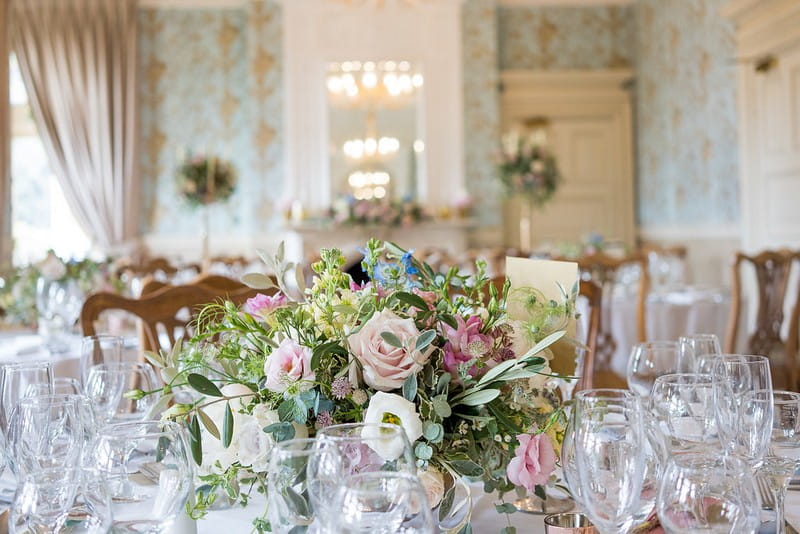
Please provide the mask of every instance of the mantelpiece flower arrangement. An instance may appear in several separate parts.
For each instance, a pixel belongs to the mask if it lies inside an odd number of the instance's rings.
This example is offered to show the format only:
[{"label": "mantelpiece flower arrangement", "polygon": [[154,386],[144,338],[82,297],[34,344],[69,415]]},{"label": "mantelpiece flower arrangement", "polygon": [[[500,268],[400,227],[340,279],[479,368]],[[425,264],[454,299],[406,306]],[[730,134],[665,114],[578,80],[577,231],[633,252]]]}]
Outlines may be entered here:
[{"label": "mantelpiece flower arrangement", "polygon": [[194,154],[181,163],[177,170],[176,175],[178,190],[181,196],[192,206],[206,205],[227,200],[234,192],[237,181],[237,175],[235,169],[231,163],[216,157],[202,154]]},{"label": "mantelpiece flower arrangement", "polygon": [[[164,414],[188,425],[192,453],[203,474],[192,516],[202,516],[220,488],[231,498],[246,503],[252,490],[265,491],[267,460],[273,442],[308,435],[327,425],[352,422],[394,422],[407,432],[430,503],[445,515],[453,504],[454,481],[463,477],[482,480],[487,492],[499,491],[500,498],[518,486],[541,494],[553,470],[563,431],[563,417],[549,384],[548,346],[563,337],[566,324],[574,315],[575,289],[564,291],[560,303],[546,299],[535,288],[494,288],[485,274],[485,263],[477,263],[477,276],[461,277],[455,268],[440,274],[392,243],[370,240],[362,264],[371,281],[359,286],[342,270],[345,260],[340,250],[323,248],[312,287],[304,289],[302,276],[297,277],[298,290],[284,282],[298,267],[284,262],[280,249],[275,258],[264,258],[280,284],[276,293],[271,278],[260,274],[245,275],[245,282],[273,293],[252,298],[241,311],[230,303],[210,305],[199,315],[196,335],[186,346],[177,345],[170,354],[147,354],[166,382],[159,402],[161,408],[175,402]],[[506,310],[511,299],[530,312],[524,321],[510,319]],[[257,531],[267,531],[262,510],[253,521]],[[500,502],[498,511],[513,512],[512,503]],[[190,400],[185,397],[186,386],[196,391]]]}]

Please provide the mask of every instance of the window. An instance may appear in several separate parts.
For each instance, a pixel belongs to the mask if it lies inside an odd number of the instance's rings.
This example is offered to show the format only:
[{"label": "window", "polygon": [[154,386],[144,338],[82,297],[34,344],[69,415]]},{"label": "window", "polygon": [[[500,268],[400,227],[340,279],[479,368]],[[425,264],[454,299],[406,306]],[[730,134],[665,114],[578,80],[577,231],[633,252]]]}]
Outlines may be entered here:
[{"label": "window", "polygon": [[13,260],[15,264],[24,264],[41,259],[49,248],[63,258],[84,258],[89,251],[91,243],[71,213],[61,188],[49,165],[42,141],[37,130],[16,58],[12,54],[10,61],[11,145],[11,209],[13,248]]}]

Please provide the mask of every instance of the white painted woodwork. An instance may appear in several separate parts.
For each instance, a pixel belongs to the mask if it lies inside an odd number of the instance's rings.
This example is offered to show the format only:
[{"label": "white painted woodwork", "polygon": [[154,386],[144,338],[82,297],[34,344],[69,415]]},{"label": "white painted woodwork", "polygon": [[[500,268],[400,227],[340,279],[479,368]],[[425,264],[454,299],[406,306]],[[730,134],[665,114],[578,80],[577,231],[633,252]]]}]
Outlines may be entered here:
[{"label": "white painted woodwork", "polygon": [[[800,246],[800,109],[800,2],[796,0],[736,0],[727,6],[724,13],[734,19],[737,27],[738,85],[741,167],[741,194],[744,249],[753,252],[768,248]],[[769,56],[773,58],[772,67],[758,73],[755,66]]]},{"label": "white painted woodwork", "polygon": [[425,180],[418,187],[419,201],[430,206],[449,205],[454,191],[464,191],[462,49],[460,0],[441,0],[413,5],[399,2],[386,2],[381,8],[369,3],[348,5],[328,0],[282,0],[283,14],[285,159],[286,163],[285,194],[302,202],[304,207],[313,210],[328,207],[331,202],[331,183],[329,169],[328,115],[326,105],[325,66],[330,61],[392,59],[409,61],[421,66],[424,82],[418,122],[426,149],[423,164]]},{"label": "white painted woodwork", "polygon": [[[503,132],[521,128],[526,118],[543,117],[548,120],[547,143],[557,159],[563,181],[554,197],[544,207],[535,209],[532,219],[532,245],[546,241],[575,241],[589,231],[598,232],[607,238],[620,239],[632,246],[635,234],[633,183],[633,163],[630,95],[623,85],[633,76],[628,69],[605,71],[562,71],[558,72],[508,71],[502,73],[503,90],[501,102]],[[519,203],[512,202],[506,220],[507,245],[519,245]]]}]

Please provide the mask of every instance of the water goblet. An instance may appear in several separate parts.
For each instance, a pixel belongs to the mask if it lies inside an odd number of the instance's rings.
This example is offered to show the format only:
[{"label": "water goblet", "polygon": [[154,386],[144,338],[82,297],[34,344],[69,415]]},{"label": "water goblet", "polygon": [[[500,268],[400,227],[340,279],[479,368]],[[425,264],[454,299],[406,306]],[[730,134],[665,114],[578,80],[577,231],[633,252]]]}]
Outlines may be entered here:
[{"label": "water goblet", "polygon": [[776,534],[782,534],[786,533],[785,518],[785,498],[788,484],[800,464],[800,393],[776,390],[773,394],[773,419],[770,448],[759,471],[760,475],[764,476],[768,482],[774,496],[776,519]]},{"label": "water goblet", "polygon": [[728,452],[742,457],[754,468],[758,468],[763,460],[769,446],[772,429],[773,409],[772,385],[769,362],[766,357],[746,355],[721,355],[715,360],[713,370],[713,393],[717,428],[723,448]]},{"label": "water goblet", "polygon": [[664,457],[673,454],[687,452],[707,452],[720,445],[716,425],[716,416],[714,406],[713,379],[711,375],[697,374],[670,374],[658,377],[653,387],[649,402],[650,413],[653,417],[656,428],[663,445]]},{"label": "water goblet", "polygon": [[12,413],[8,439],[9,457],[12,470],[20,477],[43,469],[59,467],[76,467],[80,465],[86,442],[86,432],[77,396],[67,395],[45,395],[47,396],[27,397],[20,400]]},{"label": "water goblet", "polygon": [[88,377],[89,372],[92,367],[99,364],[118,363],[122,362],[124,339],[120,336],[105,334],[98,334],[100,335],[87,336],[82,339],[81,349],[80,370],[81,381],[85,383]]},{"label": "water goblet", "polygon": [[679,346],[677,342],[669,341],[652,341],[637,344],[632,348],[627,367],[627,381],[629,389],[646,400],[649,395],[653,385],[657,377],[666,374],[671,374],[677,371],[678,364]]},{"label": "water goblet", "polygon": [[147,417],[151,408],[159,400],[153,395],[146,395],[141,398],[129,398],[124,394],[134,389],[149,391],[157,387],[157,378],[152,368],[149,364],[138,362],[119,362],[94,365],[89,371],[85,384],[86,395],[91,399],[95,407],[98,421],[103,423],[142,420]]},{"label": "water goblet", "polygon": [[183,513],[193,485],[193,467],[189,456],[187,440],[183,430],[177,423],[157,421],[139,421],[110,424],[100,430],[92,445],[86,464],[96,469],[105,480],[112,501],[113,533],[143,533],[168,532],[179,514]]},{"label": "water goblet", "polygon": [[52,385],[45,383],[40,383],[30,384],[26,391],[26,396],[38,396],[52,394],[79,395],[83,395],[83,389],[79,381],[73,378],[63,377],[55,377],[52,382]]},{"label": "water goblet", "polygon": [[741,459],[730,455],[707,455],[699,453],[676,454],[668,460],[659,490],[657,512],[661,524],[668,533],[691,534],[699,532],[714,534],[740,534],[754,533],[759,526],[760,504],[751,470],[747,463]]},{"label": "water goblet", "polygon": [[677,372],[682,373],[693,373],[710,374],[712,371],[713,359],[717,356],[721,354],[720,344],[717,336],[713,334],[695,334],[693,335],[683,336],[679,337],[679,363]]},{"label": "water goblet", "polygon": [[2,375],[0,379],[0,426],[3,433],[8,431],[11,415],[18,401],[27,396],[29,387],[35,384],[44,384],[47,392],[52,394],[53,374],[53,367],[50,361],[33,361],[31,362],[10,363],[2,365]]},{"label": "water goblet", "polygon": [[307,529],[313,532],[322,532],[334,521],[331,506],[341,485],[343,477],[342,459],[336,446],[330,442],[322,442],[312,439],[293,439],[276,443],[270,453],[270,461],[267,480],[268,490],[268,511],[270,523],[273,532],[284,533],[294,532],[299,529]]},{"label": "water goblet", "polygon": [[623,399],[620,403],[583,403],[576,406],[575,454],[579,475],[581,501],[588,516],[600,532],[605,534],[626,532],[638,520],[642,510],[642,495],[646,465],[646,440],[644,431],[643,412],[638,400],[627,401]]},{"label": "water goblet", "polygon": [[339,493],[335,508],[340,511],[336,517],[337,525],[336,532],[343,534],[425,534],[434,532],[434,521],[424,489],[417,477],[403,472],[374,471],[351,475],[345,479],[343,488]]}]

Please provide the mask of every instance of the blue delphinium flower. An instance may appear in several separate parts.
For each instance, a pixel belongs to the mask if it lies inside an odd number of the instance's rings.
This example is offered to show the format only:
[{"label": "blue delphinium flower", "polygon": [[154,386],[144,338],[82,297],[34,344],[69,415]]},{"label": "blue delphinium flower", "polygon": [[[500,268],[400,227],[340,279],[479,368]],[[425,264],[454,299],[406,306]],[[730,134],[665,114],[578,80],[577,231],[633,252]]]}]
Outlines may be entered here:
[{"label": "blue delphinium flower", "polygon": [[410,276],[418,274],[418,270],[413,265],[412,261],[413,249],[405,252],[402,256],[400,260],[405,270],[406,275]]}]

